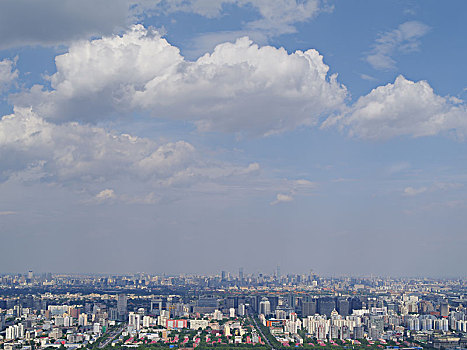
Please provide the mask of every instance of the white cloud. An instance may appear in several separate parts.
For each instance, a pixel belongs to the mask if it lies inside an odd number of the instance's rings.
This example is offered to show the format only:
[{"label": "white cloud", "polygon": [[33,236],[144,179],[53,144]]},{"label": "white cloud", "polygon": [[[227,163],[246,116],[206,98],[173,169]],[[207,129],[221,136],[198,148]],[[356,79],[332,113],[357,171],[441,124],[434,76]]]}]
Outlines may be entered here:
[{"label": "white cloud", "polygon": [[327,12],[332,10],[332,6],[327,5],[327,0],[278,0],[274,1],[264,0],[102,0],[98,1],[86,0],[75,1],[71,0],[45,0],[38,2],[26,0],[2,0],[0,4],[0,49],[30,45],[50,46],[69,43],[75,40],[87,39],[93,36],[109,35],[127,28],[130,24],[151,16],[170,15],[179,12],[192,13],[208,18],[215,18],[226,14],[228,7],[235,6],[245,8],[256,13],[259,18],[250,22],[239,24],[242,30],[254,35],[269,36],[295,32],[295,24],[308,21],[321,12]]},{"label": "white cloud", "polygon": [[430,28],[426,25],[417,21],[409,21],[400,25],[397,29],[380,34],[371,52],[365,59],[376,69],[391,69],[395,67],[396,62],[393,56],[399,53],[406,53],[416,51],[419,49],[420,43],[420,38],[427,34]]},{"label": "white cloud", "polygon": [[269,204],[274,205],[276,205],[283,202],[290,202],[294,200],[293,196],[286,194],[278,193],[275,200]]},{"label": "white cloud", "polygon": [[[0,122],[0,142],[3,171],[10,171],[15,168],[19,170],[25,170],[33,164],[42,169],[44,178],[54,181],[72,181],[76,180],[95,181],[99,182],[103,179],[114,178],[124,174],[136,176],[142,179],[154,178],[159,179],[166,178],[189,165],[195,163],[194,156],[195,151],[193,146],[183,141],[159,145],[147,139],[109,132],[101,128],[82,125],[75,123],[66,123],[58,125],[47,122],[29,110],[17,108],[14,114],[3,117]],[[14,155],[13,164],[7,164]]]},{"label": "white cloud", "polygon": [[348,130],[350,135],[368,139],[387,139],[399,136],[408,136],[417,137],[435,135],[440,133],[453,132],[458,138],[463,138],[467,131],[467,106],[464,102],[456,98],[439,96],[435,94],[431,86],[425,81],[413,82],[399,75],[393,84],[389,84],[375,88],[368,95],[360,97],[354,105],[349,108],[347,112],[337,117],[330,118],[323,123],[324,127],[338,124],[339,128]]},{"label": "white cloud", "polygon": [[457,191],[461,188],[465,186],[460,183],[440,182],[436,182],[431,185],[427,187],[425,186],[417,188],[413,187],[406,187],[404,190],[404,196],[415,196],[424,193],[432,193],[441,191],[444,192],[452,192]]},{"label": "white cloud", "polygon": [[105,189],[98,193],[96,196],[97,201],[101,202],[109,200],[115,199],[116,197],[115,191],[112,189]]},{"label": "white cloud", "polygon": [[[205,53],[213,50],[215,46],[221,43],[229,41],[234,41],[238,38],[247,36],[255,42],[263,45],[268,43],[272,37],[288,33],[295,33],[297,30],[295,26],[297,23],[306,22],[316,17],[320,13],[333,11],[333,6],[328,5],[326,0],[277,0],[273,1],[267,0],[219,0],[215,1],[193,0],[189,1],[184,0],[180,1],[169,1],[165,7],[167,12],[171,12],[182,11],[196,13],[208,17],[219,17],[226,14],[226,5],[235,6],[252,9],[258,14],[259,18],[246,23],[242,23],[239,29],[218,31],[199,34],[192,38],[185,48],[184,52],[190,57],[196,58]],[[164,0],[161,4],[165,4]]]},{"label": "white cloud", "polygon": [[130,6],[131,2],[127,0],[82,0],[78,1],[70,0],[43,0],[39,1],[21,0],[1,0],[0,5],[0,48],[4,49],[13,47],[31,45],[41,45],[46,46],[62,44],[81,39],[86,39],[92,36],[109,35],[117,29],[126,27],[130,23],[131,17]]},{"label": "white cloud", "polygon": [[3,59],[5,60],[0,61],[0,94],[4,92],[5,91],[7,91],[17,78],[18,76],[18,72],[15,68],[15,66],[16,62],[12,60],[7,59]]},{"label": "white cloud", "polygon": [[293,186],[297,188],[314,188],[318,185],[315,183],[305,179],[300,179],[292,181]]},{"label": "white cloud", "polygon": [[[101,128],[70,122],[57,125],[49,122],[27,109],[16,108],[14,114],[3,117],[0,121],[0,174],[3,181],[12,180],[30,183],[47,182],[90,192],[100,187],[99,192],[94,192],[93,197],[99,201],[114,199],[128,203],[154,203],[157,199],[151,189],[166,189],[183,186],[187,187],[202,183],[220,183],[234,179],[243,180],[260,169],[256,162],[244,167],[208,159],[202,155],[190,144],[184,141],[170,142],[160,144],[148,139],[107,131]],[[123,193],[119,188],[139,187],[145,193]],[[102,189],[103,184],[110,187]]]},{"label": "white cloud", "polygon": [[248,23],[248,27],[257,30],[265,30],[273,35],[277,35],[287,33],[292,33],[296,32],[294,25],[296,23],[305,22],[313,18],[321,11],[328,11],[332,9],[332,7],[327,6],[324,2],[316,0],[307,0],[303,1],[291,0],[278,0],[274,1],[266,0],[251,0],[249,1],[243,1],[243,3],[250,4],[257,8],[262,17],[261,19]]},{"label": "white cloud", "polygon": [[404,195],[409,196],[415,196],[423,193],[427,191],[427,189],[426,187],[416,188],[410,187],[406,187],[404,190]]},{"label": "white cloud", "polygon": [[291,180],[289,179],[283,179],[282,183],[279,187],[276,183],[275,186],[276,190],[281,192],[276,195],[276,199],[269,204],[274,205],[278,204],[282,202],[289,202],[294,200],[297,195],[306,196],[312,194],[318,185],[317,183],[304,179]]},{"label": "white cloud", "polygon": [[137,5],[141,11],[147,12],[149,11],[168,14],[176,12],[181,12],[194,13],[209,18],[219,17],[225,14],[226,5],[252,8],[257,12],[260,18],[246,23],[245,29],[251,29],[265,32],[269,35],[276,35],[296,32],[294,24],[307,21],[313,18],[321,12],[327,12],[332,11],[333,7],[328,5],[326,0],[277,0],[273,1],[267,0],[187,0],[147,1],[137,1]]},{"label": "white cloud", "polygon": [[361,79],[369,81],[374,81],[377,79],[369,75],[365,74],[362,74],[360,75]]},{"label": "white cloud", "polygon": [[17,104],[31,105],[43,115],[91,121],[116,114],[122,115],[139,110],[148,111],[157,117],[188,120],[195,122],[199,129],[265,135],[292,129],[298,126],[315,124],[319,117],[340,109],[347,95],[347,90],[336,81],[337,76],[327,76],[329,67],[323,63],[323,57],[315,50],[299,51],[289,54],[283,49],[269,46],[259,47],[246,38],[239,39],[234,43],[225,43],[217,46],[212,54],[206,54],[194,62],[186,61],[180,54],[178,48],[172,46],[155,32],[138,25],[122,36],[107,37],[89,42],[80,42],[71,46],[68,53],[56,57],[57,73],[50,77],[53,91],[46,91],[41,87],[36,86],[27,94],[22,94],[13,99]]}]

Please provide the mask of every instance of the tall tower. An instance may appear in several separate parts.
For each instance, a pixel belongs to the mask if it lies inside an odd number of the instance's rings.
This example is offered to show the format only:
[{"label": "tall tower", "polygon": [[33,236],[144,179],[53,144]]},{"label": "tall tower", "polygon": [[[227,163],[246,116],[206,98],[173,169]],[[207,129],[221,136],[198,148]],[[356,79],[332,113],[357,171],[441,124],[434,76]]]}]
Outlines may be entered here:
[{"label": "tall tower", "polygon": [[244,278],[243,269],[243,267],[240,267],[239,270],[239,281],[242,282],[243,282]]},{"label": "tall tower", "polygon": [[117,311],[118,319],[121,321],[125,321],[127,317],[127,295],[125,294],[118,294],[117,299]]}]

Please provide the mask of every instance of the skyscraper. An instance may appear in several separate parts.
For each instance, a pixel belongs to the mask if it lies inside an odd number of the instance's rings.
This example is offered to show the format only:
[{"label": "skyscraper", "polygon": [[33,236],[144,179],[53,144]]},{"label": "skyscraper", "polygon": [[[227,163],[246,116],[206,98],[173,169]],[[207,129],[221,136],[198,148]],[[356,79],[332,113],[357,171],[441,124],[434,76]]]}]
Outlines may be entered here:
[{"label": "skyscraper", "polygon": [[323,297],[319,299],[318,300],[318,304],[319,314],[324,315],[330,317],[331,313],[336,307],[336,303],[334,298],[330,297]]},{"label": "skyscraper", "polygon": [[349,315],[350,308],[350,304],[347,298],[339,298],[337,301],[337,310],[341,316],[345,316],[344,317]]},{"label": "skyscraper", "polygon": [[309,298],[311,299],[302,302],[302,317],[312,316],[316,314],[317,312],[317,300],[312,298]]},{"label": "skyscraper", "polygon": [[266,298],[262,298],[262,301],[260,302],[259,313],[264,315],[267,316],[271,313],[271,309],[269,300]]},{"label": "skyscraper", "polygon": [[118,319],[121,321],[125,321],[127,317],[127,295],[125,294],[118,294],[117,301],[117,309]]}]

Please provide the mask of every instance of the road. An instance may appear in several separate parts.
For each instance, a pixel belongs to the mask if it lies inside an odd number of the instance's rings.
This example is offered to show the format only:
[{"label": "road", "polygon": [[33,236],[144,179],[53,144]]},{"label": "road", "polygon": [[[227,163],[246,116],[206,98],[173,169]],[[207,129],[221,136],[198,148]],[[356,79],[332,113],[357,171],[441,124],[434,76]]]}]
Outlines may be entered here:
[{"label": "road", "polygon": [[255,325],[255,327],[260,334],[263,340],[270,346],[272,350],[276,350],[271,344],[269,341],[269,340],[263,333],[261,329],[258,325],[256,321],[256,318],[252,316],[250,316],[250,313],[248,309],[247,308],[247,313],[250,318],[251,319],[252,319]]},{"label": "road", "polygon": [[106,346],[118,336],[124,329],[126,325],[125,321],[121,326],[112,331],[111,332],[108,336],[104,342],[100,343],[98,347],[100,348],[104,348]]}]

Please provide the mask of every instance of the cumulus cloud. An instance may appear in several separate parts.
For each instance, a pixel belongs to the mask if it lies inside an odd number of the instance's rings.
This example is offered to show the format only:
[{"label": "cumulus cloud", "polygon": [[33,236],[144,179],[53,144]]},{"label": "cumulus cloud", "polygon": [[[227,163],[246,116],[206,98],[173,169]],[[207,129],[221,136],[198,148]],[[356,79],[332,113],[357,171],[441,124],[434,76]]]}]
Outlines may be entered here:
[{"label": "cumulus cloud", "polygon": [[264,0],[214,0],[210,1],[196,0],[177,0],[173,1],[162,1],[158,6],[160,10],[167,12],[174,12],[181,11],[194,13],[211,18],[218,17],[226,14],[228,9],[233,6],[237,6],[241,8],[248,8],[253,12],[257,12],[258,18],[249,22],[241,23],[239,28],[235,30],[226,30],[199,34],[192,38],[185,48],[185,53],[190,57],[198,57],[206,52],[213,50],[216,45],[228,41],[234,41],[240,37],[247,36],[257,43],[264,44],[268,43],[272,37],[288,33],[296,33],[296,23],[306,22],[312,19],[322,12],[329,12],[333,10],[333,6],[328,5],[327,0],[278,0],[274,1]]},{"label": "cumulus cloud", "polygon": [[17,63],[13,60],[5,59],[1,61],[0,62],[0,94],[8,90],[17,78],[18,76],[18,70],[15,69],[15,64]]},{"label": "cumulus cloud", "polygon": [[40,86],[33,87],[27,94],[21,94],[12,99],[18,104],[31,105],[43,115],[89,121],[94,121],[99,118],[127,114],[133,111],[146,111],[156,117],[193,121],[200,130],[209,131],[243,132],[251,134],[266,135],[292,129],[301,125],[313,125],[321,117],[341,108],[347,96],[346,88],[338,83],[336,75],[328,76],[329,67],[323,63],[323,57],[315,50],[299,51],[289,54],[285,49],[268,46],[259,47],[247,38],[238,39],[235,43],[219,44],[214,50],[195,61],[187,61],[180,54],[179,49],[171,45],[156,32],[137,25],[123,35],[76,43],[71,46],[68,53],[56,57],[57,72],[50,77],[53,90],[49,91]]},{"label": "cumulus cloud", "polygon": [[380,34],[371,52],[366,58],[367,62],[371,64],[376,69],[391,69],[395,67],[396,62],[393,56],[399,53],[407,53],[419,50],[420,42],[420,38],[427,34],[430,28],[426,25],[417,21],[409,21],[400,25],[397,29]]},{"label": "cumulus cloud", "polygon": [[129,135],[109,132],[101,128],[82,125],[75,123],[65,123],[58,125],[48,122],[29,110],[17,108],[14,114],[3,117],[0,122],[0,140],[1,152],[0,156],[3,172],[8,172],[13,169],[20,170],[30,169],[32,164],[44,171],[43,178],[53,181],[67,181],[71,180],[100,181],[104,179],[113,178],[122,174],[128,174],[142,178],[165,178],[184,168],[193,162],[194,148],[191,144],[181,141],[159,145],[150,140]]},{"label": "cumulus cloud", "polygon": [[111,183],[118,185],[127,182],[141,184],[146,191],[145,195],[121,194],[117,195],[117,188],[102,188],[94,198],[99,201],[117,199],[129,203],[154,203],[156,199],[153,194],[146,192],[151,188],[167,188],[177,186],[190,186],[197,183],[222,181],[228,178],[241,178],[253,173],[259,169],[259,165],[255,163],[245,167],[205,159],[192,145],[184,141],[171,142],[160,144],[148,139],[107,131],[102,128],[84,125],[73,122],[58,125],[49,122],[27,109],[16,108],[14,114],[3,117],[0,121],[0,172],[3,181],[11,179],[23,182],[46,182],[79,188],[90,189]]},{"label": "cumulus cloud", "polygon": [[355,104],[350,107],[347,112],[337,117],[330,118],[324,122],[323,126],[337,125],[340,129],[347,129],[350,135],[368,139],[386,139],[399,136],[410,136],[417,137],[434,135],[445,132],[451,132],[462,139],[467,131],[467,107],[464,101],[449,96],[443,97],[435,94],[431,86],[425,81],[413,82],[399,75],[394,82],[374,89],[367,95],[360,97]]},{"label": "cumulus cloud", "polygon": [[290,202],[294,200],[293,196],[286,194],[278,193],[275,200],[269,204],[274,205],[276,205],[283,202]]}]

